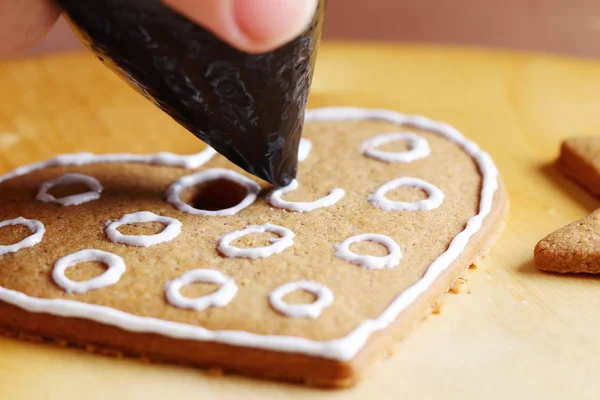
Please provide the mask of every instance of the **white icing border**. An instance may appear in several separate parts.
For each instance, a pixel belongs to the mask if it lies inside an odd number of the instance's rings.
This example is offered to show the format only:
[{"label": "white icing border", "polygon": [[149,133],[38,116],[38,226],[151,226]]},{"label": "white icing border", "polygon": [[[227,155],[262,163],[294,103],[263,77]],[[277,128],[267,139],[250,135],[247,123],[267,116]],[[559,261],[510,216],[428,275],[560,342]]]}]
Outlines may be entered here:
[{"label": "white icing border", "polygon": [[7,220],[0,222],[0,228],[8,226],[21,225],[26,227],[32,234],[16,243],[8,245],[0,245],[0,256],[7,254],[16,252],[22,249],[31,247],[41,242],[45,232],[45,227],[41,221],[18,217],[18,218]]},{"label": "white icing border", "polygon": [[[429,156],[431,152],[428,141],[424,138],[412,132],[400,132],[396,133],[389,133],[377,135],[366,140],[360,145],[359,150],[361,153],[371,158],[390,163],[394,162],[409,163]],[[391,143],[398,141],[409,141],[409,150],[400,152],[389,152],[377,150],[378,147],[384,144]]]},{"label": "white icing border", "polygon": [[[135,213],[127,214],[117,220],[112,221],[107,221],[105,231],[107,238],[114,243],[119,243],[141,247],[149,247],[161,243],[170,241],[174,239],[181,233],[182,223],[178,220],[174,218],[163,216],[147,211],[141,211]],[[147,222],[158,222],[166,225],[160,233],[152,235],[125,235],[118,231],[118,228],[123,225],[138,223],[144,223]]]},{"label": "white icing border", "polygon": [[[101,183],[95,178],[88,175],[77,173],[68,173],[53,180],[45,182],[41,185],[38,193],[36,197],[37,200],[48,203],[56,203],[65,206],[79,205],[91,201],[99,199],[103,189]],[[85,184],[90,190],[87,192],[66,196],[61,198],[57,198],[49,193],[49,190],[57,186],[70,184]]]},{"label": "white icing border", "polygon": [[[44,299],[32,297],[17,291],[0,287],[0,300],[28,311],[46,313],[62,317],[82,318],[117,327],[133,332],[154,333],[177,339],[211,341],[237,346],[250,347],[276,351],[295,353],[342,361],[351,360],[362,348],[373,333],[385,329],[396,320],[397,316],[410,305],[435,282],[438,277],[457,259],[469,243],[470,238],[480,230],[484,220],[492,210],[494,195],[498,189],[498,172],[490,156],[480,149],[478,145],[462,136],[458,130],[447,124],[419,116],[409,116],[386,110],[351,108],[342,107],[307,110],[306,122],[340,120],[381,120],[400,125],[407,125],[435,132],[462,147],[475,161],[482,176],[481,195],[478,214],[469,219],[464,230],[453,239],[445,252],[430,264],[422,278],[398,295],[382,312],[378,317],[361,322],[358,326],[344,337],[327,341],[317,341],[296,337],[256,334],[242,331],[220,330],[211,331],[202,327],[130,314],[108,307],[61,299]],[[9,178],[22,175],[30,171],[57,164],[38,163],[33,166],[22,167],[0,178],[0,182]]]},{"label": "white icing border", "polygon": [[[369,195],[368,200],[375,206],[385,210],[425,211],[429,211],[438,208],[443,202],[445,197],[443,192],[436,186],[421,179],[409,177],[402,177],[390,181],[378,188],[373,194]],[[415,202],[406,202],[389,200],[385,196],[388,191],[401,187],[406,187],[406,186],[422,190],[427,193],[428,198]]]},{"label": "white icing border", "polygon": [[[280,253],[293,245],[295,234],[290,230],[281,226],[270,224],[249,226],[244,229],[235,231],[225,234],[218,238],[218,250],[224,255],[228,257],[247,258],[253,259],[262,258],[266,258],[272,255]],[[256,233],[270,232],[281,236],[277,238],[272,239],[272,244],[268,246],[251,248],[239,248],[231,245],[232,242],[246,235]]]},{"label": "white icing border", "polygon": [[[167,189],[166,194],[166,200],[173,205],[180,211],[196,215],[220,217],[225,216],[232,216],[251,205],[256,199],[261,189],[257,183],[246,177],[232,170],[220,168],[211,168],[199,172],[195,174],[185,176],[180,178]],[[180,197],[183,190],[207,182],[213,181],[220,179],[226,179],[238,184],[246,189],[247,193],[245,198],[241,202],[234,206],[226,209],[216,210],[209,210],[197,209],[182,201]]]},{"label": "white icing border", "polygon": [[[167,299],[170,304],[176,307],[201,311],[211,307],[223,307],[230,303],[238,291],[238,287],[232,279],[223,275],[220,271],[205,269],[197,269],[186,272],[181,276],[173,280],[169,281],[165,284],[165,294]],[[213,293],[194,298],[189,298],[182,295],[180,289],[186,285],[195,282],[215,283],[221,286]]]},{"label": "white icing border", "polygon": [[340,188],[335,188],[327,195],[317,200],[310,202],[291,202],[282,199],[282,196],[298,189],[299,185],[298,181],[295,178],[288,186],[271,191],[267,197],[268,202],[275,207],[300,213],[312,211],[319,208],[328,207],[334,205],[345,196],[345,191]]},{"label": "white icing border", "polygon": [[[333,304],[334,298],[333,292],[327,287],[315,281],[302,280],[285,284],[272,291],[269,295],[269,300],[272,307],[282,314],[292,318],[308,318],[315,319],[319,317],[324,309]],[[303,290],[313,293],[317,298],[314,302],[306,304],[289,304],[284,301],[282,297],[299,290]]]},{"label": "white icing border", "polygon": [[[57,285],[64,289],[68,293],[84,293],[90,290],[98,289],[110,286],[118,282],[126,270],[126,267],[123,258],[115,254],[95,249],[86,249],[72,253],[61,258],[56,261],[52,274],[53,279]],[[106,264],[108,267],[106,271],[100,275],[85,281],[74,281],[65,276],[66,269],[80,263],[89,261],[97,261]]]},{"label": "white icing border", "polygon": [[[346,239],[340,244],[335,245],[335,253],[337,257],[350,263],[358,265],[366,269],[381,269],[392,268],[398,265],[402,257],[402,253],[398,244],[389,236],[380,234],[368,233],[353,236]],[[385,256],[361,255],[352,252],[349,247],[356,242],[369,241],[380,244],[386,247],[389,253]]]}]

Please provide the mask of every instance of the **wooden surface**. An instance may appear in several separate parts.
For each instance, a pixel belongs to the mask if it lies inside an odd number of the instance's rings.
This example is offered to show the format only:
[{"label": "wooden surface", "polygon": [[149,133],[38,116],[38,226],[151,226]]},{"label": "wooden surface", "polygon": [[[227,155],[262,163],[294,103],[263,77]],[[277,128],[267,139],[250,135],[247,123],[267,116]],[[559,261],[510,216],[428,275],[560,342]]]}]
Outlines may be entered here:
[{"label": "wooden surface", "polygon": [[[469,281],[460,295],[446,295],[440,315],[430,317],[398,347],[394,356],[376,365],[362,385],[351,391],[329,392],[238,377],[213,377],[192,368],[143,364],[134,360],[116,360],[51,346],[0,338],[0,398],[5,399],[226,399],[297,399],[318,398],[437,399],[462,398],[511,399],[556,398],[597,399],[600,393],[600,278],[540,274],[532,264],[532,248],[543,235],[599,207],[599,202],[561,176],[551,165],[562,137],[600,134],[600,63],[536,56],[421,47],[327,44],[321,51],[310,106],[347,105],[390,108],[408,113],[417,113],[452,123],[490,152],[503,174],[511,196],[512,207],[507,228],[489,257],[468,273]],[[161,150],[188,152],[196,145],[194,139],[87,56],[76,55],[0,64],[0,172],[61,153],[86,150],[98,152],[117,151],[154,152]]]}]

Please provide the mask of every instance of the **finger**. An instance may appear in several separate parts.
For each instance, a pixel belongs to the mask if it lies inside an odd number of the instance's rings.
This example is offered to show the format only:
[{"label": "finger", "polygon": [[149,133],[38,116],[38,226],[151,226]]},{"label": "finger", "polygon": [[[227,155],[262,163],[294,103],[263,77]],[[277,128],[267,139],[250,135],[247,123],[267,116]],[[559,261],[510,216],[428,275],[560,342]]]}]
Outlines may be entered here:
[{"label": "finger", "polygon": [[58,9],[51,0],[0,0],[0,57],[4,57],[16,55],[34,46],[52,27],[58,18],[60,13]]},{"label": "finger", "polygon": [[316,10],[318,0],[162,0],[169,6],[198,23],[232,45],[242,50],[253,53],[258,53],[272,50],[290,41],[302,33],[309,24]]}]

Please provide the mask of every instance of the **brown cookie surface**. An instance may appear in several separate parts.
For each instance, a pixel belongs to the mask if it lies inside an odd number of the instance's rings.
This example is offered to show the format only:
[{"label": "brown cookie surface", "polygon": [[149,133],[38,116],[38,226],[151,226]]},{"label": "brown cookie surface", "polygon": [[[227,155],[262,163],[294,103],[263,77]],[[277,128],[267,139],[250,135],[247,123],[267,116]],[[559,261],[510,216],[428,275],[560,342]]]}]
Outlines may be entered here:
[{"label": "brown cookie surface", "polygon": [[561,150],[558,162],[558,166],[564,173],[596,195],[600,195],[600,138],[596,137],[588,137],[584,138],[575,138],[566,140],[562,143]]},{"label": "brown cookie surface", "polygon": [[570,224],[552,233],[540,241],[535,248],[534,257],[536,265],[539,269],[552,272],[567,273],[600,273],[600,249],[598,245],[600,241],[600,209],[581,220]]},{"label": "brown cookie surface", "polygon": [[[308,122],[303,136],[312,142],[312,150],[299,169],[299,189],[281,197],[289,202],[312,202],[341,187],[346,194],[334,204],[303,213],[278,209],[267,202],[265,183],[257,200],[231,217],[185,213],[164,200],[169,187],[182,176],[222,167],[257,181],[217,155],[195,171],[169,166],[114,162],[45,168],[0,183],[0,221],[21,217],[42,222],[46,230],[39,244],[0,256],[0,297],[3,301],[0,324],[10,329],[63,339],[78,345],[96,345],[154,359],[222,367],[256,375],[331,385],[352,385],[365,367],[393,338],[403,336],[414,322],[478,256],[486,252],[499,233],[506,208],[506,194],[491,160],[472,144],[450,139],[436,131],[438,125],[401,126],[386,120],[345,120]],[[85,249],[101,250],[122,257],[126,269],[116,282],[96,289],[69,293],[52,278],[58,259]],[[233,281],[238,289],[227,304],[212,304],[201,310],[179,307],[168,298],[164,285],[194,270],[212,270]],[[181,221],[181,234],[169,241],[142,248],[108,240],[105,223],[142,210]],[[221,236],[262,224],[278,225],[294,232],[293,245],[265,258],[226,257],[218,248]],[[401,177],[417,178],[441,190],[444,199],[436,208],[419,210],[385,210],[368,200],[379,187]],[[368,233],[386,235],[398,245],[403,257],[390,268],[374,269],[361,267],[337,256],[335,247],[349,237]],[[314,282],[329,290],[334,298],[315,317],[294,317],[277,310],[270,300],[275,289],[301,281]],[[361,143],[377,135],[410,131],[427,142],[431,154],[408,162],[386,162],[360,154]],[[98,199],[70,207],[36,200],[41,185],[69,173],[78,173],[93,177],[104,187]],[[213,210],[238,204],[247,193],[236,185],[220,180],[193,190],[183,190],[181,198],[193,206]],[[410,186],[388,191],[387,200],[423,204],[429,193]],[[85,263],[67,268],[65,275],[74,281],[94,279],[107,266]],[[270,246],[279,235],[254,233],[230,242],[241,249]],[[145,223],[119,227],[124,235],[153,235],[161,231],[161,224]],[[0,245],[14,244],[29,233],[19,226],[0,227]],[[187,298],[206,297],[223,285],[182,285],[181,294]],[[355,253],[385,257],[390,251],[367,241],[349,247]],[[282,298],[289,304],[319,302],[319,297],[298,291]],[[407,152],[406,140],[378,146],[379,151]],[[52,300],[66,301],[67,307],[54,307]],[[70,194],[51,192],[57,197]]]}]

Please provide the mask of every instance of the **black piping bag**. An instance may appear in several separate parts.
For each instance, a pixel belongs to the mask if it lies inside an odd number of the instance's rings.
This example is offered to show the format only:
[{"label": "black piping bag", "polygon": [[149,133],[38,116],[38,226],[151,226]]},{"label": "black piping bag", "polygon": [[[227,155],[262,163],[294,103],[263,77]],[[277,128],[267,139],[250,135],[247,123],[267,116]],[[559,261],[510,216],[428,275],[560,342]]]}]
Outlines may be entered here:
[{"label": "black piping bag", "polygon": [[56,0],[84,44],[107,66],[128,82],[143,95],[167,113],[196,136],[243,169],[277,186],[286,186],[296,177],[298,148],[303,126],[304,114],[322,28],[326,0],[321,0],[311,24],[303,34],[286,45],[268,53],[255,55],[236,50],[206,30],[162,4],[160,0]]}]

